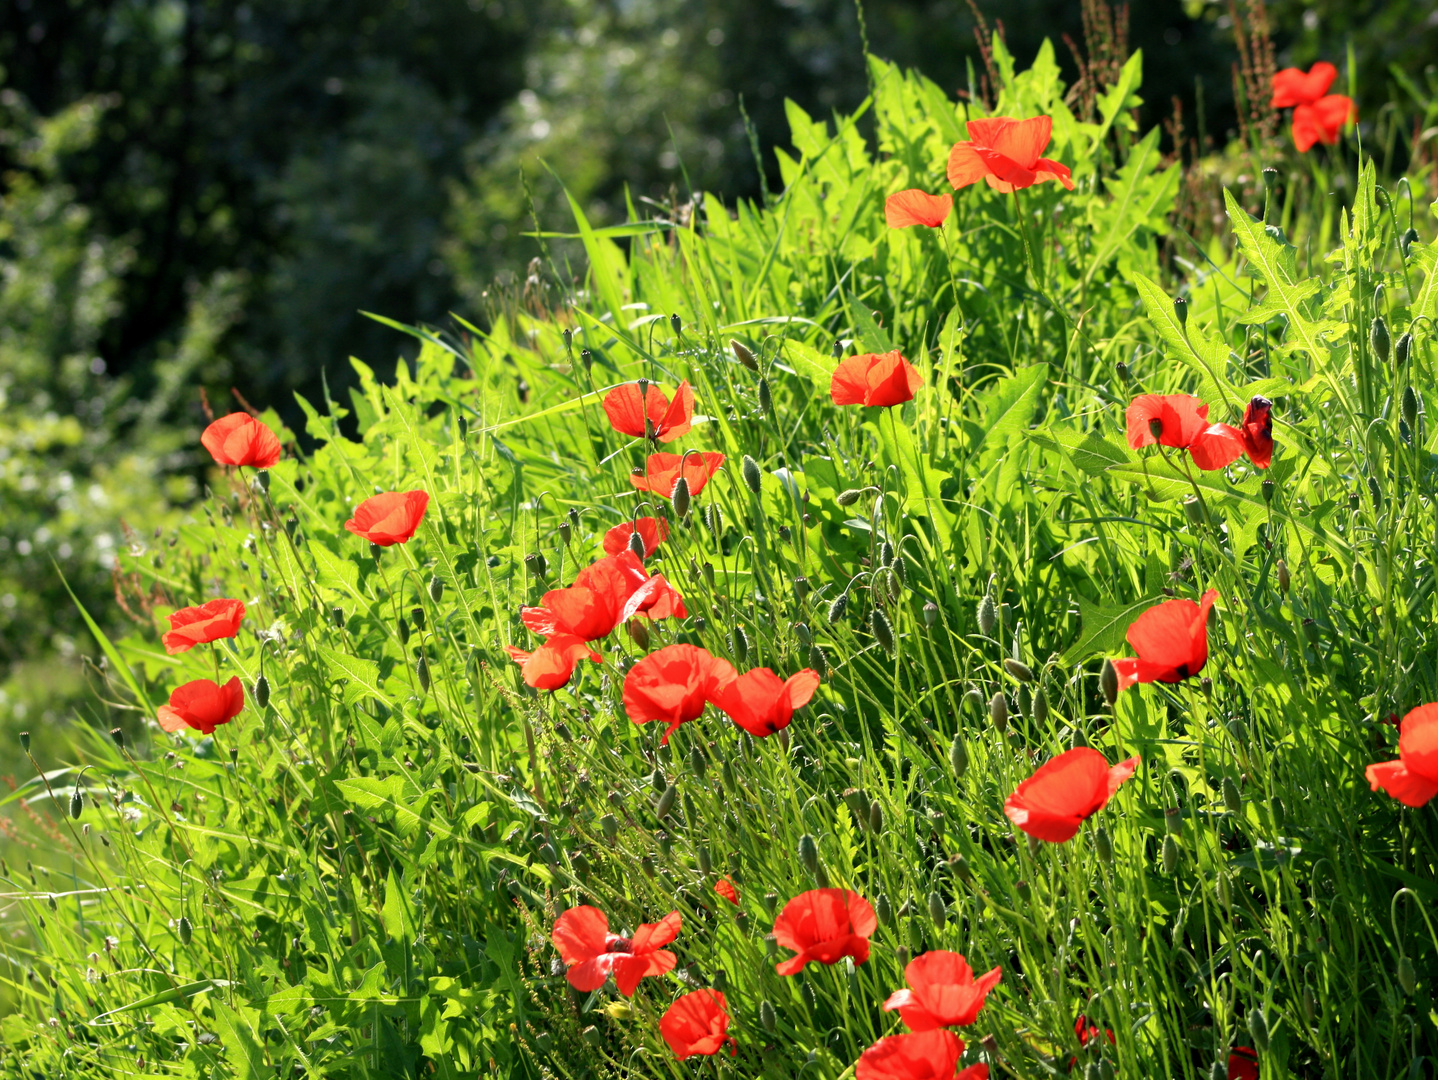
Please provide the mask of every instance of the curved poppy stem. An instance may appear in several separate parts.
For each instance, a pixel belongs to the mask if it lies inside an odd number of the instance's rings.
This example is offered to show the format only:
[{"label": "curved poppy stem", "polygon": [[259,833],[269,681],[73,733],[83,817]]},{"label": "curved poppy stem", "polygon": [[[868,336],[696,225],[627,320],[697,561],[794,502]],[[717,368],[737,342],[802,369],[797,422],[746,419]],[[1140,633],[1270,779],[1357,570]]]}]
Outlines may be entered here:
[{"label": "curved poppy stem", "polygon": [[1016,189],[1011,192],[1016,223],[1021,237],[1029,270],[1033,277],[1038,291],[1042,292],[1044,288],[1044,275],[1041,261],[1037,256],[1029,232],[1018,190]]}]

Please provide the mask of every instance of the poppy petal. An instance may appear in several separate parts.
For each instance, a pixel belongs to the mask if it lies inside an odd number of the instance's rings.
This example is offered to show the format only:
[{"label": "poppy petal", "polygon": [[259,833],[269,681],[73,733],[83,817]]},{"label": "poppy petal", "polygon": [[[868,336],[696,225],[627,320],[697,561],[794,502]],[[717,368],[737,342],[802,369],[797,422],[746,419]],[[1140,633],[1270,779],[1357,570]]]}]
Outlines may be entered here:
[{"label": "poppy petal", "polygon": [[836,405],[864,405],[868,390],[868,370],[870,355],[865,354],[851,357],[842,361],[835,370],[832,376],[830,389],[832,402]]},{"label": "poppy petal", "polygon": [[607,950],[608,918],[598,907],[582,905],[563,912],[556,918],[551,939],[565,964],[576,964],[602,954]]},{"label": "poppy petal", "polygon": [[885,204],[886,224],[892,228],[901,228],[916,225],[931,227],[941,227],[947,219],[952,207],[952,195],[932,195],[919,189],[910,189],[889,195]]},{"label": "poppy petal", "polygon": [[977,152],[972,142],[962,141],[952,145],[947,164],[947,177],[951,185],[958,190],[984,179],[988,174],[988,168]]},{"label": "poppy petal", "polygon": [[1209,426],[1188,445],[1189,453],[1195,465],[1202,471],[1214,471],[1224,468],[1243,455],[1246,447],[1242,431],[1225,423],[1217,423]]},{"label": "poppy petal", "polygon": [[1034,165],[1034,170],[1037,180],[1052,179],[1056,180],[1069,191],[1075,190],[1075,185],[1072,179],[1069,167],[1059,162],[1044,158],[1039,158]]},{"label": "poppy petal", "polygon": [[1366,767],[1365,774],[1373,791],[1384,790],[1391,796],[1409,807],[1423,807],[1438,794],[1438,782],[1411,772],[1400,760],[1373,764]]},{"label": "poppy petal", "polygon": [[1033,171],[1042,153],[1050,142],[1053,121],[1051,116],[1040,115],[1011,124],[998,131],[988,145],[1026,171]]}]

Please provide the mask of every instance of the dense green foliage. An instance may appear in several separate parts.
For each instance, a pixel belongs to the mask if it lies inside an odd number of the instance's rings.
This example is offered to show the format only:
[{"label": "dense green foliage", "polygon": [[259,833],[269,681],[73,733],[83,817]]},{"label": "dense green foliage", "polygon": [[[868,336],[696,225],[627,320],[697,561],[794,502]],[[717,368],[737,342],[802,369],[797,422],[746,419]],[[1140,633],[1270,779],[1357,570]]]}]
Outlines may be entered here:
[{"label": "dense green foliage", "polygon": [[[336,401],[301,401],[312,454],[289,449],[267,486],[236,470],[167,538],[120,553],[124,601],[154,624],[102,645],[106,697],[123,716],[122,747],[99,735],[17,791],[51,828],[53,854],[11,866],[6,980],[18,1008],[0,1022],[2,1067],[30,1075],[690,1076],[657,1038],[654,1020],[680,988],[724,982],[740,1049],[697,1070],[731,1076],[845,1076],[862,1047],[897,1025],[879,1006],[901,984],[904,955],[951,947],[1005,975],[967,1039],[1001,1075],[1209,1076],[1234,1044],[1257,1046],[1262,1076],[1421,1076],[1438,1062],[1429,1004],[1437,961],[1433,809],[1406,810],[1365,783],[1363,766],[1395,755],[1389,716],[1438,697],[1428,642],[1434,633],[1435,443],[1424,414],[1438,287],[1418,179],[1380,186],[1367,159],[1332,198],[1341,157],[1326,172],[1263,142],[1248,163],[1279,163],[1273,188],[1224,197],[1226,243],[1167,248],[1188,315],[1174,309],[1159,255],[1184,180],[1134,120],[1139,57],[1075,116],[1050,49],[1022,72],[996,41],[997,114],[1055,116],[1052,156],[1071,165],[1078,189],[963,190],[945,231],[886,229],[882,197],[911,184],[939,191],[947,151],[972,112],[930,81],[875,59],[872,100],[828,125],[790,104],[791,149],[779,154],[783,193],[768,207],[707,197],[699,213],[598,229],[575,202],[576,233],[544,238],[585,250],[583,288],[555,264],[460,339],[416,330],[422,348],[389,384],[355,361],[356,387]],[[671,517],[675,531],[648,563],[680,587],[690,614],[603,644],[605,659],[553,696],[527,691],[503,646],[532,644],[517,614],[598,556],[603,531],[639,512]],[[625,717],[619,688],[636,657],[676,640],[698,644],[742,667],[822,668],[824,687],[783,736],[756,741],[712,713],[670,739]],[[667,387],[690,379],[705,420],[677,447],[722,451],[730,462],[683,515],[630,489],[644,447],[612,432],[597,404],[604,388],[641,376]],[[1200,473],[1123,441],[1123,409],[1134,392],[1195,391],[1228,422],[1254,393],[1275,399],[1279,450],[1271,469]],[[683,913],[676,975],[646,981],[634,999],[570,993],[547,939],[555,914],[580,902],[601,905],[618,927]],[[1145,764],[1073,842],[1028,845],[1002,814],[1003,800],[1040,760],[1080,743]],[[1098,662],[1125,653],[1124,629],[1155,600],[1218,589],[1205,684],[1136,687],[1105,704]],[[870,961],[778,977],[768,935],[774,904],[825,881],[862,891],[883,916]],[[827,395],[834,342],[849,352],[901,348],[924,376],[917,400],[896,410],[835,409]],[[176,684],[210,675],[245,681],[247,710],[209,738],[162,735],[150,718]],[[417,537],[378,556],[341,524],[374,491],[413,488],[434,497]],[[251,608],[239,638],[168,657],[157,643],[166,611],[222,594]],[[1072,1025],[1080,1011],[1115,1036],[1080,1047]],[[738,910],[713,895],[720,873],[740,889]]]}]

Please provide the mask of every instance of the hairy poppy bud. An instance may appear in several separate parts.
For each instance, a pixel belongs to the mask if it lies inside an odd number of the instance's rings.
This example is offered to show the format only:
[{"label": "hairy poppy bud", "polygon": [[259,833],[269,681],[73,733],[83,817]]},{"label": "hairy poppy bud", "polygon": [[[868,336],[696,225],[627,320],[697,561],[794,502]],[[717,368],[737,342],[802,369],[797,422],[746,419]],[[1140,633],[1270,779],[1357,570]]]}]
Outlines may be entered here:
[{"label": "hairy poppy bud", "polygon": [[1222,795],[1225,808],[1230,814],[1237,814],[1241,812],[1242,806],[1240,789],[1232,777],[1225,776],[1222,785]]},{"label": "hairy poppy bud", "polygon": [[601,819],[600,824],[605,837],[612,842],[617,837],[618,829],[618,822],[616,817],[612,814],[605,814]]},{"label": "hairy poppy bud", "polygon": [[1407,425],[1410,433],[1416,433],[1419,408],[1419,400],[1412,384],[1405,387],[1401,402],[1402,417]]},{"label": "hairy poppy bud", "polygon": [[827,656],[823,648],[817,644],[810,646],[808,658],[809,666],[823,679],[827,678],[828,672]]},{"label": "hairy poppy bud", "polygon": [[1186,328],[1189,303],[1187,299],[1183,297],[1176,297],[1173,302],[1174,312],[1176,317],[1182,328]]},{"label": "hairy poppy bud", "polygon": [[806,623],[802,622],[796,622],[793,627],[796,638],[801,645],[808,646],[812,644],[812,632]]},{"label": "hairy poppy bud", "polygon": [[1385,364],[1389,361],[1391,341],[1389,332],[1385,321],[1382,316],[1378,314],[1372,321],[1370,328],[1370,344],[1374,354],[1380,362]]},{"label": "hairy poppy bud", "polygon": [[862,492],[858,489],[850,489],[842,490],[836,498],[837,504],[842,507],[852,506],[860,499]]},{"label": "hairy poppy bud", "polygon": [[895,651],[896,645],[892,627],[887,617],[880,608],[874,607],[871,612],[870,621],[872,631],[877,642],[885,652],[891,654]]},{"label": "hairy poppy bud", "polygon": [[1417,980],[1413,962],[1405,955],[1400,955],[1396,970],[1396,978],[1405,994],[1411,997],[1415,995],[1417,987]]},{"label": "hairy poppy bud", "polygon": [[1002,692],[996,692],[989,703],[990,717],[995,727],[1001,734],[1006,732],[1008,717],[1008,702]]},{"label": "hairy poppy bud", "polygon": [[659,797],[655,807],[656,816],[660,819],[665,818],[672,810],[678,795],[678,788],[670,783]]},{"label": "hairy poppy bud", "polygon": [[754,458],[747,454],[742,457],[741,472],[745,483],[752,493],[759,494],[762,489],[762,471]]},{"label": "hairy poppy bud", "polygon": [[1261,1053],[1267,1053],[1269,1046],[1269,1030],[1265,1014],[1261,1008],[1252,1008],[1247,1015],[1247,1025],[1255,1048]]},{"label": "hairy poppy bud", "polygon": [[945,927],[948,911],[947,906],[941,895],[936,891],[931,891],[927,900],[928,912],[931,920],[937,930],[941,931]]},{"label": "hairy poppy bud", "polygon": [[1286,594],[1289,592],[1291,581],[1290,574],[1287,566],[1285,560],[1279,559],[1276,565],[1277,577],[1278,584],[1281,591]]},{"label": "hairy poppy bud", "polygon": [[433,603],[438,604],[441,602],[444,593],[445,585],[443,579],[437,576],[432,576],[428,584],[428,592]]},{"label": "hairy poppy bud", "polygon": [[733,628],[732,639],[734,652],[737,659],[741,665],[746,662],[749,649],[748,638],[742,626],[737,625]]},{"label": "hairy poppy bud", "polygon": [[987,637],[992,635],[997,623],[997,612],[992,596],[986,593],[980,600],[977,610],[977,621],[979,630],[982,635]]},{"label": "hairy poppy bud", "polygon": [[125,746],[125,736],[122,728],[115,727],[110,730],[110,735],[117,748],[124,750]]},{"label": "hairy poppy bud", "polygon": [[797,854],[801,864],[810,874],[814,874],[818,871],[819,859],[817,845],[813,836],[806,833],[801,836],[798,843]]},{"label": "hairy poppy bud", "polygon": [[1352,575],[1353,583],[1355,590],[1361,594],[1366,592],[1366,569],[1363,563],[1360,559],[1355,559],[1353,566]]},{"label": "hairy poppy bud", "polygon": [[689,758],[690,768],[696,779],[702,782],[705,778],[707,765],[703,752],[698,745],[691,748]]},{"label": "hairy poppy bud", "polygon": [[759,1010],[759,1017],[761,1025],[768,1034],[773,1035],[777,1030],[777,1016],[773,1005],[766,999],[760,1001]]},{"label": "hairy poppy bud", "polygon": [[657,793],[663,793],[668,786],[668,781],[662,768],[656,765],[654,770],[649,777],[652,789]]},{"label": "hairy poppy bud", "polygon": [[672,313],[669,318],[670,325],[672,330],[675,335],[680,335],[682,327],[682,321],[679,313]]},{"label": "hairy poppy bud", "polygon": [[737,340],[730,340],[730,349],[736,360],[747,369],[755,373],[760,369],[751,350],[745,345]]},{"label": "hairy poppy bud", "polygon": [[675,482],[671,496],[672,506],[677,517],[683,518],[689,513],[690,505],[690,490],[687,477],[681,476]]},{"label": "hairy poppy bud", "polygon": [[256,704],[261,710],[266,708],[270,699],[270,684],[266,676],[262,674],[255,680],[252,690],[253,697]]},{"label": "hairy poppy bud", "polygon": [[1375,477],[1369,476],[1367,483],[1375,511],[1381,510],[1382,506],[1382,493],[1379,485]]},{"label": "hairy poppy bud", "polygon": [[[1048,720],[1050,706],[1045,691],[1041,687],[1033,693],[1032,708],[1032,717],[1036,723],[1043,724]],[[1076,738],[1082,738],[1082,733],[1077,731]]]},{"label": "hairy poppy bud", "polygon": [[1181,808],[1176,807],[1169,807],[1164,810],[1164,827],[1166,835],[1175,836],[1181,835],[1183,825]]},{"label": "hairy poppy bud", "polygon": [[968,766],[968,756],[965,744],[961,733],[954,736],[949,752],[949,760],[956,778],[962,778]]},{"label": "hairy poppy bud", "polygon": [[646,547],[644,539],[642,535],[637,529],[630,533],[627,544],[629,551],[642,561],[646,553]]},{"label": "hairy poppy bud", "polygon": [[965,857],[961,854],[956,854],[948,859],[948,866],[952,874],[961,881],[968,883],[973,881],[974,874]]},{"label": "hairy poppy bud", "polygon": [[1031,683],[1035,677],[1032,670],[1026,665],[1019,661],[1011,658],[1005,658],[1003,664],[1008,673],[1021,683]]},{"label": "hairy poppy bud", "polygon": [[422,653],[416,660],[415,670],[417,678],[423,692],[428,692],[431,685],[431,676],[427,659]]},{"label": "hairy poppy bud", "polygon": [[1095,833],[1095,848],[1100,859],[1107,865],[1113,866],[1114,861],[1114,851],[1111,836],[1104,827],[1100,826]]},{"label": "hairy poppy bud", "polygon": [[871,804],[869,810],[869,831],[876,836],[883,834],[884,816],[883,808],[878,800],[874,800]]},{"label": "hairy poppy bud", "polygon": [[698,868],[700,872],[707,875],[712,870],[712,858],[708,847],[701,844],[696,853],[696,860]]},{"label": "hairy poppy bud", "polygon": [[922,608],[922,618],[926,628],[931,628],[937,620],[939,613],[939,608],[933,601],[926,601]]},{"label": "hairy poppy bud", "polygon": [[1227,907],[1231,906],[1232,899],[1230,882],[1226,874],[1220,872],[1215,883],[1215,894],[1217,899],[1222,906]]},{"label": "hairy poppy bud", "polygon": [[1407,363],[1411,355],[1414,340],[1412,332],[1405,332],[1396,340],[1394,353],[1395,363],[1401,366]]},{"label": "hairy poppy bud", "polygon": [[894,547],[891,541],[885,540],[881,545],[879,551],[879,564],[883,567],[888,567],[893,563],[894,557]]},{"label": "hairy poppy bud", "polygon": [[772,393],[767,379],[761,377],[758,383],[757,394],[758,402],[761,413],[766,416],[772,415],[773,409]]},{"label": "hairy poppy bud", "polygon": [[907,926],[907,940],[911,953],[917,954],[923,951],[924,943],[923,929],[917,919],[911,919]]},{"label": "hairy poppy bud", "polygon": [[189,945],[192,939],[192,926],[190,921],[187,916],[182,915],[178,921],[177,927],[179,939],[183,945]]},{"label": "hairy poppy bud", "polygon": [[984,708],[985,704],[982,694],[976,687],[971,687],[964,695],[961,702],[962,706],[974,709],[980,709]]},{"label": "hairy poppy bud", "polygon": [[891,903],[886,893],[880,893],[875,899],[875,912],[880,925],[887,927],[893,922],[893,911]]},{"label": "hairy poppy bud", "polygon": [[78,789],[71,796],[69,807],[71,819],[79,819],[83,812],[83,797]]},{"label": "hairy poppy bud", "polygon": [[829,605],[826,617],[830,625],[837,624],[845,615],[848,604],[847,591],[838,595]]}]

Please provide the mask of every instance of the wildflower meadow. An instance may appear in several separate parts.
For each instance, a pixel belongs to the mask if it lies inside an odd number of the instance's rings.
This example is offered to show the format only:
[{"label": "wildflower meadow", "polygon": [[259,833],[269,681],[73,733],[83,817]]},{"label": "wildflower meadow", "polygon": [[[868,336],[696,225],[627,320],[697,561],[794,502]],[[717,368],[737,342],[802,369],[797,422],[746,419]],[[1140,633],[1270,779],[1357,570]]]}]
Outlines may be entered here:
[{"label": "wildflower meadow", "polygon": [[1232,176],[1194,179],[1137,121],[1142,55],[1083,102],[1068,94],[1049,46],[1023,71],[994,36],[986,102],[871,57],[866,104],[826,122],[791,106],[783,190],[763,206],[698,195],[680,207],[632,206],[627,224],[535,222],[531,283],[451,333],[378,317],[419,351],[387,384],[357,359],[358,390],[303,406],[304,431],[288,430],[273,409],[220,410],[192,438],[214,457],[211,489],[175,531],[138,529],[116,572],[116,601],[136,619],[128,635],[96,634],[89,674],[105,715],[75,761],[40,760],[14,794],[50,820],[50,858],[7,866],[0,1070],[25,1077],[760,1077],[835,1080],[1430,1078],[1437,1074],[1438,616],[1438,431],[1430,431],[1438,278],[1425,176],[1388,177],[1364,144],[1364,98],[1334,93],[1335,65],[1275,71],[1260,103],[1277,135],[1234,150]]}]

